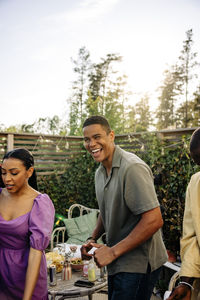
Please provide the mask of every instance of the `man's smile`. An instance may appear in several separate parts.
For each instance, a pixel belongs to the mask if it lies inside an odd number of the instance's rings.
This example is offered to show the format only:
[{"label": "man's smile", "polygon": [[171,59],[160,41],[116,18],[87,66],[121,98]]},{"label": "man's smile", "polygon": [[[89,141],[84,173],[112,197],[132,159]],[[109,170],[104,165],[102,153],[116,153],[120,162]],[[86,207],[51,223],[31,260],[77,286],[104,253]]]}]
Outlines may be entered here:
[{"label": "man's smile", "polygon": [[95,149],[91,150],[91,153],[94,158],[97,158],[100,154],[102,150],[102,148],[97,148],[99,149]]},{"label": "man's smile", "polygon": [[90,151],[93,153],[95,153],[102,150],[100,147],[99,149],[96,149]]}]

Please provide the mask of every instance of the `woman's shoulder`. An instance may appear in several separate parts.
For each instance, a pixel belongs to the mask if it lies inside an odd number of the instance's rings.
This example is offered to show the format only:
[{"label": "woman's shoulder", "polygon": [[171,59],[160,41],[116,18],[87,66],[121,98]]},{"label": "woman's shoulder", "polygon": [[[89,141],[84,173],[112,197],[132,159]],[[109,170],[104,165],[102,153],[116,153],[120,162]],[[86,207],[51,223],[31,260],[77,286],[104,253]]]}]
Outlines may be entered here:
[{"label": "woman's shoulder", "polygon": [[34,199],[34,204],[35,204],[39,206],[43,206],[48,204],[52,205],[51,204],[53,205],[53,203],[48,194],[44,193],[39,193],[38,191],[38,193]]},{"label": "woman's shoulder", "polygon": [[49,215],[53,215],[55,212],[54,206],[52,201],[48,195],[46,194],[39,193],[35,198],[34,201],[30,216],[31,218],[37,216],[42,216],[44,214],[48,216]]},{"label": "woman's shoulder", "polygon": [[31,212],[35,214],[40,213],[40,211],[55,211],[53,203],[48,194],[44,193],[38,193],[36,197],[34,199],[33,206]]},{"label": "woman's shoulder", "polygon": [[34,202],[33,207],[30,214],[29,223],[29,231],[31,232],[30,239],[30,246],[35,249],[39,250],[43,250],[48,246],[52,231],[54,223],[55,211],[53,204],[50,198],[47,194],[45,194],[39,193],[34,200]]}]

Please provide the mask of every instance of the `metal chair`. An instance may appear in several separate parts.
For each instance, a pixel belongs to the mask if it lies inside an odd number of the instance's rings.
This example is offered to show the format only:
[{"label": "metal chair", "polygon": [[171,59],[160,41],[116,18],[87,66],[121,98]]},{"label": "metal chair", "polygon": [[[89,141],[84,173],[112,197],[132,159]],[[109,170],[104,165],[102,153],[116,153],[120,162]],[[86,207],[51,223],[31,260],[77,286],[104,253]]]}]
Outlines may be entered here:
[{"label": "metal chair", "polygon": [[[66,238],[66,227],[64,226],[62,227],[58,227],[54,229],[51,235],[50,248],[52,252],[53,250],[53,248],[59,243],[64,243]],[[85,214],[90,213],[94,211],[100,212],[99,211],[98,209],[89,208],[84,206],[80,204],[72,204],[68,210],[68,219],[73,218],[73,215],[74,211],[78,209],[79,213],[79,216],[81,216]]]},{"label": "metal chair", "polygon": [[168,288],[167,292],[166,290],[164,296],[163,300],[167,299],[171,293],[173,289],[176,285],[176,283],[179,278],[179,273],[178,271],[174,273],[169,282]]}]

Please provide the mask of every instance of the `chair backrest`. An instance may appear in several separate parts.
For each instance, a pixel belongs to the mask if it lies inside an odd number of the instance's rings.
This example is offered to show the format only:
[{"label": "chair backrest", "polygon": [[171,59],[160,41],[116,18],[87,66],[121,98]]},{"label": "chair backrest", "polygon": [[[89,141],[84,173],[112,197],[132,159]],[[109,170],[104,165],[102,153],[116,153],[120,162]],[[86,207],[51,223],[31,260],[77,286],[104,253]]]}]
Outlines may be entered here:
[{"label": "chair backrest", "polygon": [[[53,251],[53,248],[59,243],[64,243],[65,241],[65,237],[66,227],[62,226],[64,227],[59,227],[55,228],[53,232],[52,231],[50,246],[51,251]],[[73,214],[77,212],[79,216],[95,211],[99,212],[99,210],[97,209],[89,208],[84,206],[80,204],[72,204],[68,210],[68,219],[69,219],[73,218]]]},{"label": "chair backrest", "polygon": [[171,278],[169,283],[168,290],[170,291],[174,290],[173,289],[176,285],[176,283],[179,278],[179,272],[175,272]]},{"label": "chair backrest", "polygon": [[65,239],[65,237],[66,227],[62,226],[64,227],[58,227],[54,229],[51,235],[50,246],[50,250],[53,251],[53,248],[59,243],[64,243]]},{"label": "chair backrest", "polygon": [[68,211],[68,218],[73,218],[73,214],[75,210],[77,210],[78,207],[79,213],[80,217],[81,216],[85,213],[90,213],[94,211],[100,212],[99,211],[99,209],[95,209],[86,207],[80,204],[75,204],[71,205]]},{"label": "chair backrest", "polygon": [[163,299],[164,300],[168,299],[168,298],[170,295],[173,289],[175,288],[177,280],[179,279],[179,271],[178,271],[174,273],[172,277],[171,277],[169,282],[168,289],[169,290],[165,291]]}]

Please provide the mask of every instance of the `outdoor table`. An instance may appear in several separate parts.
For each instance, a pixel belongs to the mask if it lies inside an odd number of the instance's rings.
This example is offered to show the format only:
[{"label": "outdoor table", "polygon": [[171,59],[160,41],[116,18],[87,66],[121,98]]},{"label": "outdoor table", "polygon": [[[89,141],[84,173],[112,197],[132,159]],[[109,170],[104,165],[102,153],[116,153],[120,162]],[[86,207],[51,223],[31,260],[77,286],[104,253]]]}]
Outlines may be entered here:
[{"label": "outdoor table", "polygon": [[63,299],[79,297],[88,296],[88,299],[91,300],[92,298],[92,294],[103,288],[107,285],[107,281],[106,276],[100,281],[98,281],[98,276],[93,287],[92,288],[80,287],[74,286],[74,282],[79,279],[83,279],[81,272],[72,271],[72,279],[70,280],[63,281],[61,278],[61,273],[57,273],[56,275],[57,279],[57,283],[56,286],[48,286],[48,294],[50,295],[50,299],[53,300],[59,300]]}]

